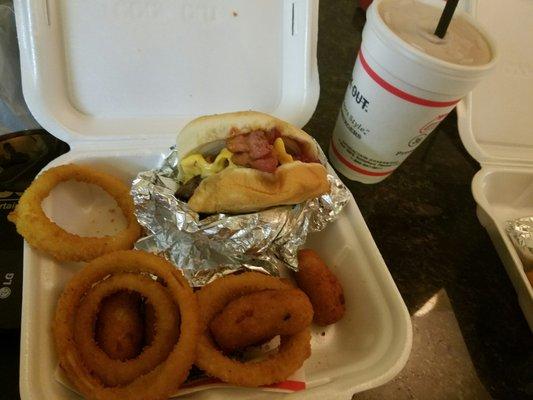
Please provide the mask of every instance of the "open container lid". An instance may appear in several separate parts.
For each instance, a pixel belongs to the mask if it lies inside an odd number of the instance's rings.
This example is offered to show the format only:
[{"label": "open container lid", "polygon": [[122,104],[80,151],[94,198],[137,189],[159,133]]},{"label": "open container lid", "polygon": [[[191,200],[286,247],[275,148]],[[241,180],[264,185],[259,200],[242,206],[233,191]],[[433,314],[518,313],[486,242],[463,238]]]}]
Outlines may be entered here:
[{"label": "open container lid", "polygon": [[14,0],[20,49],[23,90],[25,99],[32,113],[40,124],[54,135],[67,142],[136,139],[163,141],[167,144],[173,143],[180,128],[194,117],[205,114],[251,109],[267,112],[302,127],[310,118],[318,102],[319,89],[316,55],[318,0],[205,0],[201,1],[173,0],[148,1],[144,0]]},{"label": "open container lid", "polygon": [[495,163],[505,165],[533,165],[533,124],[530,118],[533,114],[533,53],[530,48],[533,37],[533,1],[509,0],[504,2],[496,0],[484,0],[482,1],[472,1],[472,11],[475,17],[492,35],[496,41],[500,50],[500,59],[493,73],[483,80],[467,98],[457,106],[458,120],[460,136],[468,152],[480,163]]}]

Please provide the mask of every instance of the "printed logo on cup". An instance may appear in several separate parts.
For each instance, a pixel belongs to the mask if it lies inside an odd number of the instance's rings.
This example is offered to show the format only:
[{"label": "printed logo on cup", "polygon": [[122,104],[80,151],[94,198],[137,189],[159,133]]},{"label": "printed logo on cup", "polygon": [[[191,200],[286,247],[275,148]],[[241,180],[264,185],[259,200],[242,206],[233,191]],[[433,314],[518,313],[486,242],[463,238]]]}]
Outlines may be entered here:
[{"label": "printed logo on cup", "polygon": [[419,131],[419,132],[427,135],[428,134],[432,132],[448,114],[449,113],[445,113],[438,116],[434,119],[422,127]]},{"label": "printed logo on cup", "polygon": [[458,100],[443,102],[417,97],[389,83],[390,77],[380,75],[372,68],[362,50],[357,57],[352,79],[348,87],[335,128],[331,145],[331,151],[337,160],[352,171],[370,177],[381,177],[389,175],[435,128],[455,106]]},{"label": "printed logo on cup", "polygon": [[424,133],[416,136],[413,138],[408,142],[408,146],[411,148],[416,148],[426,137],[429,132],[428,133]]}]

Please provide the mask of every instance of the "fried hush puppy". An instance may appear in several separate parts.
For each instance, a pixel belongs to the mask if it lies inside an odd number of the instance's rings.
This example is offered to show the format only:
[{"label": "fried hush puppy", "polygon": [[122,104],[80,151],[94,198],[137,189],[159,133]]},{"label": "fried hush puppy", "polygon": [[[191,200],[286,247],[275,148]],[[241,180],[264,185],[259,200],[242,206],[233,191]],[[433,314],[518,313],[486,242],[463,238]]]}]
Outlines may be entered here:
[{"label": "fried hush puppy", "polygon": [[310,249],[303,249],[298,252],[298,258],[299,270],[295,274],[295,278],[298,285],[308,296],[312,304],[314,311],[314,322],[319,325],[324,326],[332,324],[340,320],[343,316],[345,312],[345,301],[343,289],[338,280],[335,276],[316,252]]},{"label": "fried hush puppy", "polygon": [[103,301],[96,321],[95,338],[100,347],[110,358],[120,360],[127,360],[135,357],[141,352],[143,344],[143,334],[144,324],[141,312],[141,296],[133,292],[122,291],[110,296]]},{"label": "fried hush puppy", "polygon": [[313,317],[313,308],[307,296],[300,289],[285,289],[281,290],[263,290],[239,297],[228,304],[210,323],[210,329],[213,337],[222,350],[227,353],[253,345],[259,344],[269,340],[278,335],[292,335],[303,330],[311,324]]}]

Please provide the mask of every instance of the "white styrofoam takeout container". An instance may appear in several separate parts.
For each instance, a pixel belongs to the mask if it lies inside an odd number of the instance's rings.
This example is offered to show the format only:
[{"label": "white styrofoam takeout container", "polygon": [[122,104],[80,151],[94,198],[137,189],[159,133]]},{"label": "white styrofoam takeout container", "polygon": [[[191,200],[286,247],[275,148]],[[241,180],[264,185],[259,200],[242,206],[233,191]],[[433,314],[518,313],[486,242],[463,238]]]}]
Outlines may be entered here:
[{"label": "white styrofoam takeout container", "polygon": [[481,169],[475,176],[472,183],[472,193],[478,205],[478,218],[489,234],[516,290],[520,305],[533,332],[533,290],[526,277],[523,264],[505,229],[506,220],[533,215],[533,131],[531,121],[531,113],[533,109],[533,53],[530,48],[533,37],[533,3],[529,1],[511,0],[504,2],[493,0],[471,1],[470,10],[479,21],[490,29],[501,50],[501,59],[493,74],[483,81],[478,86],[457,108],[459,129],[462,141],[469,152],[481,165]]},{"label": "white styrofoam takeout container", "polygon": [[[15,0],[24,96],[33,114],[46,129],[70,143],[71,151],[50,163],[49,167],[72,162],[95,166],[130,182],[138,171],[154,168],[160,163],[180,128],[193,117],[202,114],[252,108],[279,116],[302,127],[314,111],[318,97],[316,51],[318,0],[233,0],[229,1],[143,0]],[[349,399],[353,393],[384,384],[402,369],[410,352],[412,336],[409,314],[353,198],[340,217],[323,232],[310,236],[308,244],[321,254],[339,277],[346,293],[347,313],[344,319],[333,326],[315,330],[312,341],[313,354],[305,365],[309,390],[288,395],[267,393],[249,389],[227,389],[199,392],[186,398],[205,399],[234,398]],[[51,323],[57,300],[66,282],[83,265],[74,263],[59,263],[26,245],[24,251],[24,272],[21,339],[20,390],[22,399],[72,399],[78,397],[55,380],[54,373],[57,362],[51,335]],[[67,221],[73,230],[107,230],[109,226],[92,227],[84,220],[69,217],[75,213],[96,213],[103,207],[97,194],[89,191],[83,196],[67,190],[59,198],[54,192],[47,201],[46,211],[52,219]],[[70,197],[68,202],[56,201]]]}]

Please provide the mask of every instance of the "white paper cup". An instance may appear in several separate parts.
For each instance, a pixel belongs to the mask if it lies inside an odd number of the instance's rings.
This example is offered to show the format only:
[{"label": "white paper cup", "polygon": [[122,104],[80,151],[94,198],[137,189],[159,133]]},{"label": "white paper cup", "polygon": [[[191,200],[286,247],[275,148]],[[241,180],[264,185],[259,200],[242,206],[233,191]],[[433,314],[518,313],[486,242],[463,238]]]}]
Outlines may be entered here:
[{"label": "white paper cup", "polygon": [[[435,128],[467,93],[492,70],[499,56],[495,43],[482,27],[468,15],[457,11],[460,15],[471,23],[486,39],[490,47],[492,58],[488,64],[472,66],[450,63],[431,56],[410,45],[397,36],[380,17],[379,8],[383,0],[375,0],[367,11],[367,21],[363,31],[363,39],[353,72],[352,79],[348,87],[331,140],[329,152],[330,161],[337,170],[350,179],[366,183],[376,183],[390,175],[401,163]],[[438,4],[427,3],[442,10],[444,3]]]}]

